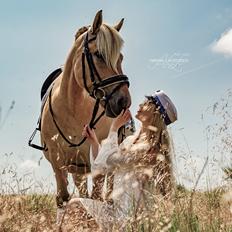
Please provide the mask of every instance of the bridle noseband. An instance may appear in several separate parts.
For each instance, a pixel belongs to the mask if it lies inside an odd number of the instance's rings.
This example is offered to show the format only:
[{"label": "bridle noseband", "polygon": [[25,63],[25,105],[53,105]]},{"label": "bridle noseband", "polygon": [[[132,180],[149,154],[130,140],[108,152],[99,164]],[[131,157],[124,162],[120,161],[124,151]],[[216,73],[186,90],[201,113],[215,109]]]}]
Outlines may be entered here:
[{"label": "bridle noseband", "polygon": [[[125,83],[129,86],[129,81],[127,76],[123,74],[115,75],[103,80],[102,79],[99,74],[94,63],[92,54],[89,50],[89,46],[88,45],[91,41],[96,40],[96,37],[92,38],[88,41],[88,31],[84,39],[84,46],[82,56],[82,75],[84,86],[89,95],[96,100],[95,105],[93,111],[91,120],[89,124],[91,130],[105,113],[105,109],[110,99],[116,91],[118,91]],[[68,143],[70,147],[76,147],[81,145],[85,142],[86,138],[84,138],[77,144],[70,142],[68,138],[65,136],[55,120],[51,102],[52,92],[52,87],[49,94],[49,107],[52,117],[54,123],[57,129],[64,140]],[[91,91],[87,85],[86,72],[85,59],[86,59],[90,73],[90,77],[92,84]],[[102,113],[96,118],[97,113],[99,108],[100,101],[104,101],[104,109]],[[107,87],[111,86],[116,85],[110,94],[107,95],[105,89]]]}]

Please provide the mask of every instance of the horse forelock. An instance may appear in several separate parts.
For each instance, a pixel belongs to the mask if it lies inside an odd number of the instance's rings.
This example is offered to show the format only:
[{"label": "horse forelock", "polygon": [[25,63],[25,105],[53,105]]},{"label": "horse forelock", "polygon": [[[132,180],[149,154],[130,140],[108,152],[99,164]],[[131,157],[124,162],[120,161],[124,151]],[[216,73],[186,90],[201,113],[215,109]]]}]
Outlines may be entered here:
[{"label": "horse forelock", "polygon": [[110,26],[106,24],[102,24],[99,31],[97,35],[96,42],[97,48],[99,52],[103,57],[107,65],[117,72],[117,62],[124,42],[117,30]]}]

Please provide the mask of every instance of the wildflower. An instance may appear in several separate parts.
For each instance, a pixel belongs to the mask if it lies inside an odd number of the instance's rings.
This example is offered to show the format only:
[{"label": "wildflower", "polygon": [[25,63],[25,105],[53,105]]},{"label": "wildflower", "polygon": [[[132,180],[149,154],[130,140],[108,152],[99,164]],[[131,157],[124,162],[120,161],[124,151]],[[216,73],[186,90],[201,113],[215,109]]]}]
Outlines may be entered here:
[{"label": "wildflower", "polygon": [[161,154],[158,154],[157,157],[157,161],[163,162],[164,160],[165,162],[165,156]]}]

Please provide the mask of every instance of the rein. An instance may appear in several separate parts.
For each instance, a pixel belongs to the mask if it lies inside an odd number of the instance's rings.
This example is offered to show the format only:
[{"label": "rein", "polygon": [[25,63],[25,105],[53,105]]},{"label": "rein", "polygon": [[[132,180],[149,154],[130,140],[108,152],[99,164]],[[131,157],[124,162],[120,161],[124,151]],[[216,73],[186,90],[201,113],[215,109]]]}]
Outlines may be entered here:
[{"label": "rein", "polygon": [[[70,147],[76,147],[80,146],[85,142],[86,138],[85,136],[78,144],[70,142],[69,140],[64,134],[58,125],[55,119],[54,114],[52,107],[51,101],[52,95],[52,90],[51,88],[49,95],[49,109],[52,116],[53,121],[59,133],[64,140],[68,143]],[[97,99],[93,110],[91,122],[90,120],[90,127],[93,128],[94,128],[95,124],[99,121],[102,116],[104,115],[105,111],[104,111],[95,119],[99,106],[100,101],[101,100]]]},{"label": "rein", "polygon": [[[91,119],[89,125],[91,129],[93,128],[105,113],[105,110],[102,111],[100,115],[96,118],[99,109],[100,101],[104,101],[104,107],[105,109],[110,99],[116,91],[120,89],[122,85],[126,83],[129,87],[129,81],[127,76],[122,74],[118,75],[115,75],[103,80],[102,79],[99,74],[94,63],[93,58],[88,45],[90,42],[96,39],[96,37],[92,38],[93,39],[88,40],[88,34],[87,32],[84,42],[84,46],[82,56],[82,75],[84,86],[89,95],[96,100],[93,111]],[[53,84],[50,89],[49,96],[49,110],[51,114],[53,122],[62,138],[68,143],[70,147],[76,147],[80,146],[85,142],[86,138],[85,136],[79,143],[74,143],[69,140],[64,134],[55,119],[54,112],[52,106],[52,90]],[[90,78],[92,83],[93,88],[90,90],[87,85],[86,75],[85,58],[87,62],[90,74]],[[43,150],[48,149],[37,145],[30,143],[36,134],[34,132],[29,141],[29,145],[36,149]],[[109,95],[106,95],[104,88],[118,84],[112,91]]]}]

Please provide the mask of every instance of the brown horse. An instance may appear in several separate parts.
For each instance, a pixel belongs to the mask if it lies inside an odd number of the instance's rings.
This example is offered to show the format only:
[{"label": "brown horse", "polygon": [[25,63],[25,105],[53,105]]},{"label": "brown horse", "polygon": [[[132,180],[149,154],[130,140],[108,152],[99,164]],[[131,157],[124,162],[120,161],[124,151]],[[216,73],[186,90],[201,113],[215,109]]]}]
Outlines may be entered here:
[{"label": "brown horse", "polygon": [[83,142],[82,134],[83,126],[89,123],[93,127],[95,124],[97,137],[101,140],[106,137],[113,117],[116,117],[124,109],[129,107],[131,103],[131,99],[128,88],[129,82],[126,76],[122,72],[121,66],[122,58],[121,50],[123,43],[119,31],[123,23],[123,19],[115,26],[110,26],[102,22],[102,11],[98,11],[91,26],[80,28],[75,36],[75,40],[64,66],[63,72],[56,78],[51,87],[49,96],[45,103],[41,118],[41,141],[46,147],[44,153],[47,159],[51,164],[54,171],[57,185],[57,205],[62,206],[64,201],[68,201],[70,196],[67,190],[68,183],[67,178],[68,172],[72,173],[75,184],[80,192],[80,185],[82,176],[90,171],[89,146],[87,142]]}]

